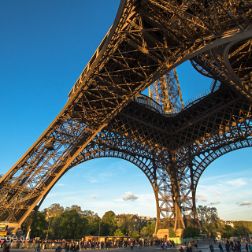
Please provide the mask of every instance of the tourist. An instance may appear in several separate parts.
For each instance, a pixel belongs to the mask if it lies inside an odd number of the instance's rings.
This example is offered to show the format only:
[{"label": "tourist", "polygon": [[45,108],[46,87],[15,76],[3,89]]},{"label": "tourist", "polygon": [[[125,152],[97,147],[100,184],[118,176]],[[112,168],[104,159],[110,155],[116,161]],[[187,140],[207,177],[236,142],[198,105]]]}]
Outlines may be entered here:
[{"label": "tourist", "polygon": [[209,245],[210,252],[214,252],[214,248],[212,244]]},{"label": "tourist", "polygon": [[7,240],[4,240],[2,245],[3,251],[4,252],[9,252],[10,250],[10,245]]},{"label": "tourist", "polygon": [[248,242],[246,242],[245,247],[246,252],[249,252],[249,249]]},{"label": "tourist", "polygon": [[248,247],[249,247],[249,252],[252,252],[252,243],[250,243]]},{"label": "tourist", "polygon": [[183,246],[180,246],[179,251],[180,252],[184,252],[184,250]]},{"label": "tourist", "polygon": [[224,252],[224,250],[221,243],[220,241],[218,246],[220,250],[220,252]]},{"label": "tourist", "polygon": [[130,245],[131,250],[133,250],[134,246],[133,240],[132,242],[131,240]]},{"label": "tourist", "polygon": [[55,252],[61,252],[62,250],[62,249],[60,245],[58,245],[55,250]]},{"label": "tourist", "polygon": [[228,239],[225,245],[226,252],[230,252],[230,243]]},{"label": "tourist", "polygon": [[35,252],[40,252],[40,241],[38,240],[35,244]]}]

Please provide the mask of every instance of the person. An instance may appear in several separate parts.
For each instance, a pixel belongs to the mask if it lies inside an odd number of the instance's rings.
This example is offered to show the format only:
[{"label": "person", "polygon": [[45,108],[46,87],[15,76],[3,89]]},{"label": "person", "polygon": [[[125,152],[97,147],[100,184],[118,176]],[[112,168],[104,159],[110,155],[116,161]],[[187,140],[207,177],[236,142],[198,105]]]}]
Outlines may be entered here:
[{"label": "person", "polygon": [[212,244],[210,244],[209,248],[211,252],[214,252],[214,248]]},{"label": "person", "polygon": [[249,249],[248,242],[246,242],[245,247],[246,252],[249,252]]},{"label": "person", "polygon": [[220,241],[218,246],[220,250],[220,252],[224,252],[224,250],[221,243]]},{"label": "person", "polygon": [[183,246],[180,246],[179,251],[180,252],[184,252],[184,250]]},{"label": "person", "polygon": [[161,242],[161,249],[164,250],[164,246],[165,248],[164,243],[164,242]]},{"label": "person", "polygon": [[9,252],[10,250],[10,246],[7,241],[8,240],[4,240],[2,245],[3,251],[4,252]]},{"label": "person", "polygon": [[192,252],[192,247],[190,242],[189,242],[186,248],[186,252]]},{"label": "person", "polygon": [[40,241],[37,241],[35,245],[35,252],[40,252]]},{"label": "person", "polygon": [[132,251],[134,247],[134,245],[133,240],[132,242],[131,240],[130,247]]},{"label": "person", "polygon": [[61,252],[62,250],[62,249],[60,245],[58,245],[55,250],[55,252]]},{"label": "person", "polygon": [[252,243],[250,243],[248,247],[249,247],[249,252],[252,252]]},{"label": "person", "polygon": [[227,241],[225,245],[226,252],[230,252],[230,244],[228,240]]}]

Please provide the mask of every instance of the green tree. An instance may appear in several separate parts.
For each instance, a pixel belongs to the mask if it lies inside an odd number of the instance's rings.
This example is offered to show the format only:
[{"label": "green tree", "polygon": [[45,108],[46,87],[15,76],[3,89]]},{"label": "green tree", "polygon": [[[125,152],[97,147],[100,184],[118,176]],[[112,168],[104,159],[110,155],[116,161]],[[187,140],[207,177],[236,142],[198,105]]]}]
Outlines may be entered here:
[{"label": "green tree", "polygon": [[61,215],[64,211],[64,207],[63,207],[59,204],[57,203],[55,203],[53,204],[49,207],[45,209],[46,215],[46,217],[47,221],[48,219],[56,217]]},{"label": "green tree", "polygon": [[246,227],[242,225],[235,225],[234,230],[234,236],[238,236],[239,237],[244,236],[248,236],[250,232],[250,230]]},{"label": "green tree", "polygon": [[252,221],[235,221],[233,222],[235,226],[243,226],[249,229],[250,233],[252,233]]},{"label": "green tree", "polygon": [[32,238],[36,237],[40,237],[44,239],[46,235],[46,231],[48,226],[48,222],[46,220],[46,215],[44,211],[43,212],[37,211],[32,215],[28,217],[22,226],[22,231],[23,229],[26,234],[30,231],[30,237]]},{"label": "green tree", "polygon": [[139,216],[131,214],[120,214],[122,215],[117,215],[117,225],[120,230],[126,235],[133,237],[139,237],[142,229],[146,224],[147,222],[139,217]]},{"label": "green tree", "polygon": [[65,211],[66,209],[66,211],[75,210],[78,214],[83,215],[84,213],[81,208],[81,207],[77,205],[73,205],[70,207],[66,207]]},{"label": "green tree", "polygon": [[203,232],[209,234],[207,235],[212,237],[216,236],[216,231],[220,230],[221,225],[220,220],[218,216],[217,209],[214,207],[202,206],[200,205],[197,209],[199,219],[201,226]]},{"label": "green tree", "polygon": [[75,210],[65,210],[61,215],[54,218],[50,229],[52,237],[49,238],[58,239],[78,239],[82,238],[85,234],[85,231],[88,224],[87,220],[83,217]]},{"label": "green tree", "polygon": [[145,238],[149,239],[147,238],[152,238],[155,230],[155,221],[151,221],[147,222],[145,226],[143,226],[140,232],[141,237]]},{"label": "green tree", "polygon": [[84,210],[83,213],[83,217],[87,220],[88,226],[87,224],[86,234],[93,235],[99,235],[99,230],[101,222],[101,218],[95,213],[92,211],[88,210]]},{"label": "green tree", "polygon": [[186,227],[183,232],[183,237],[186,238],[193,238],[199,236],[200,232],[200,229],[193,227],[189,227],[191,226],[187,227]]},{"label": "green tree", "polygon": [[128,235],[128,231],[129,221],[126,214],[119,214],[121,215],[117,215],[117,225],[120,230],[121,230],[124,235]]},{"label": "green tree", "polygon": [[107,211],[103,216],[101,222],[101,234],[104,235],[113,235],[115,231],[117,228],[116,220],[116,216],[114,212],[112,211]]},{"label": "green tree", "polygon": [[116,229],[114,233],[114,236],[119,236],[120,237],[124,236],[124,235],[120,229]]},{"label": "green tree", "polygon": [[234,236],[234,228],[232,226],[228,225],[224,225],[221,230],[222,236],[224,238],[229,238],[233,236]]}]

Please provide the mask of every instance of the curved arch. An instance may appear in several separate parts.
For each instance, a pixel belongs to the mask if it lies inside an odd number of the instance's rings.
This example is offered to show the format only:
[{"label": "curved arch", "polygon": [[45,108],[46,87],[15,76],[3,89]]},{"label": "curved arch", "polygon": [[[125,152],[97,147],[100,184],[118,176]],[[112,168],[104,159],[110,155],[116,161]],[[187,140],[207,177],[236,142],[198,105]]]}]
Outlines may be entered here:
[{"label": "curved arch", "polygon": [[[108,142],[111,141],[112,145],[108,147],[103,145],[104,144],[94,146],[90,145],[90,148],[86,148],[82,154],[82,158],[73,163],[71,167],[83,162],[97,158],[106,157],[110,157],[121,158],[125,160],[130,162],[138,167],[147,177],[150,182],[154,192],[156,207],[157,219],[156,221],[155,234],[159,228],[161,224],[161,220],[164,218],[170,217],[174,215],[173,208],[173,203],[171,193],[171,188],[170,177],[166,169],[162,166],[162,162],[159,162],[157,156],[158,153],[153,154],[153,150],[145,146],[145,147],[135,143],[136,145],[132,144],[130,140],[126,138],[122,140],[119,136],[115,137],[114,134],[111,140],[108,136],[112,133],[107,132]],[[124,148],[130,146],[134,150],[129,151],[130,148]]]},{"label": "curved arch", "polygon": [[[229,141],[223,139],[224,142],[219,141],[219,146],[211,146],[207,148],[203,147],[199,154],[194,156],[193,159],[186,159],[186,163],[183,163],[184,168],[180,178],[181,184],[181,190],[183,202],[182,203],[182,208],[185,215],[193,221],[195,225],[199,225],[198,217],[196,207],[196,191],[198,184],[199,180],[203,173],[206,169],[213,161],[227,153],[237,150],[245,148],[252,147],[252,135],[250,132],[246,132],[248,135],[242,136],[240,131],[240,135],[238,134],[235,139],[234,136],[230,136]],[[191,160],[188,164],[187,160]]]},{"label": "curved arch", "polygon": [[[144,171],[148,170],[148,165],[145,164],[141,161],[135,157],[126,154],[126,153],[119,151],[114,151],[108,150],[108,152],[107,152],[103,150],[98,150],[94,155],[93,151],[91,155],[87,155],[87,158],[82,159],[81,161],[79,160],[75,162],[62,174],[58,177],[56,182],[44,196],[39,203],[39,207],[41,205],[51,190],[54,186],[67,172],[81,163],[92,160],[98,158],[110,158],[108,157],[115,158],[120,158],[125,160],[128,161],[133,164],[141,170],[142,170],[152,185],[151,176],[146,172]],[[110,151],[110,155],[109,153]]]},{"label": "curved arch", "polygon": [[153,167],[151,162],[147,162],[147,158],[146,161],[146,163],[142,160],[141,159],[122,151],[116,151],[108,149],[107,150],[99,149],[101,150],[97,150],[94,152],[90,152],[90,155],[87,155],[86,158],[85,158],[79,162],[73,163],[69,168],[67,171],[72,168],[81,163],[98,158],[109,158],[107,157],[116,158],[120,158],[130,162],[140,169],[147,177],[151,184],[153,183],[154,176],[155,175],[151,174],[151,170]]},{"label": "curved arch", "polygon": [[[133,164],[141,170],[145,175],[148,179],[152,187],[154,193],[156,206],[156,218],[155,234],[160,227],[161,219],[174,214],[171,212],[172,206],[170,206],[171,202],[168,200],[167,195],[170,191],[169,189],[170,185],[169,181],[169,177],[165,169],[155,167],[155,165],[152,160],[145,157],[138,156],[136,150],[135,155],[127,153],[126,151],[120,150],[114,150],[110,148],[105,149],[101,146],[94,151],[92,145],[90,145],[89,148],[87,147],[84,154],[82,159],[75,160],[67,170],[59,177],[54,185],[55,185],[66,172],[75,167],[79,164],[88,161],[99,158],[109,158],[107,157],[115,158],[119,158],[127,161]],[[37,210],[41,206],[48,194],[54,186],[52,186],[45,196],[42,198],[37,207]],[[160,174],[161,174],[166,177],[164,180]],[[168,204],[170,210],[168,210]],[[169,198],[172,199],[171,195]],[[162,180],[162,182],[159,181]]]},{"label": "curved arch", "polygon": [[195,170],[198,174],[197,175],[197,179],[195,182],[195,188],[196,190],[199,180],[203,173],[210,164],[218,158],[226,154],[227,153],[237,150],[245,148],[252,147],[252,138],[248,138],[243,140],[227,144],[218,149],[208,153],[204,157],[199,164]]}]

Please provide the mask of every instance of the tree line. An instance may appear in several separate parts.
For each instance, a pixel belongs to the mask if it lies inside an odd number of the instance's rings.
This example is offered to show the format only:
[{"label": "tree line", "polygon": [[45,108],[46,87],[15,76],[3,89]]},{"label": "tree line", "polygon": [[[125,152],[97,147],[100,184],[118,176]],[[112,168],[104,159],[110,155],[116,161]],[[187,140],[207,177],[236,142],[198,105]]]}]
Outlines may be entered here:
[{"label": "tree line", "polygon": [[220,219],[218,215],[217,209],[214,207],[203,206],[199,205],[197,209],[198,219],[198,227],[196,227],[195,223],[189,223],[184,231],[183,237],[196,237],[200,235],[200,234],[204,234],[209,237],[216,237],[220,234],[222,238],[239,237],[244,237],[249,235],[252,231],[252,221],[225,221]]},{"label": "tree line", "polygon": [[[80,206],[75,205],[65,208],[59,204],[52,204],[51,206],[41,211],[34,212],[25,222],[22,227],[23,232],[26,233],[30,230],[30,238],[39,237],[42,239],[80,239],[84,236],[88,235],[101,236],[128,236],[134,238],[152,238],[155,228],[156,218],[146,218],[133,214],[120,214],[116,215],[113,211],[108,211],[100,218],[95,212],[88,210],[82,210]],[[185,218],[186,226],[182,237],[195,237],[204,234],[209,237],[215,237],[219,234],[225,238],[229,238],[233,236],[245,236],[252,232],[252,222],[236,221],[237,222],[228,223],[222,220],[218,216],[216,207],[200,206],[197,208],[198,218],[198,223],[193,222]],[[175,233],[170,226],[170,237],[175,236]],[[166,220],[168,224],[170,220]]]},{"label": "tree line", "polygon": [[41,211],[36,212],[26,220],[22,227],[23,232],[26,233],[30,230],[30,238],[39,237],[42,239],[81,239],[84,235],[105,236],[129,236],[135,238],[141,237],[148,238],[152,237],[155,227],[155,218],[147,219],[134,214],[121,214],[117,215],[112,211],[108,211],[100,218],[95,212],[88,210],[82,210],[80,206],[74,205],[73,206],[64,208],[59,204],[52,204],[51,206]]}]

